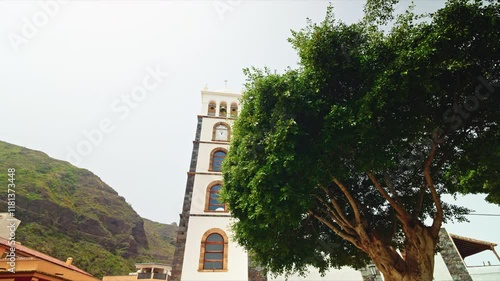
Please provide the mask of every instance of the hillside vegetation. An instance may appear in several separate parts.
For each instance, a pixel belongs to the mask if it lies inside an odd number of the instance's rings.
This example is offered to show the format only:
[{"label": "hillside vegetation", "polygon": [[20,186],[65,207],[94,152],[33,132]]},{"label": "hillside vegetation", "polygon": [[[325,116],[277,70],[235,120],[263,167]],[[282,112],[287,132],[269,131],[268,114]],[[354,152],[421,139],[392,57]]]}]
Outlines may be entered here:
[{"label": "hillside vegetation", "polygon": [[173,239],[177,226],[158,223],[141,218],[126,201],[123,197],[90,171],[78,168],[66,162],[50,158],[44,153],[0,141],[0,182],[3,187],[0,190],[0,212],[7,212],[7,187],[8,181],[7,168],[15,168],[16,200],[16,217],[22,221],[16,233],[16,240],[27,246],[62,260],[73,256],[75,265],[96,276],[127,274],[135,269],[134,262],[171,262],[174,248]]}]

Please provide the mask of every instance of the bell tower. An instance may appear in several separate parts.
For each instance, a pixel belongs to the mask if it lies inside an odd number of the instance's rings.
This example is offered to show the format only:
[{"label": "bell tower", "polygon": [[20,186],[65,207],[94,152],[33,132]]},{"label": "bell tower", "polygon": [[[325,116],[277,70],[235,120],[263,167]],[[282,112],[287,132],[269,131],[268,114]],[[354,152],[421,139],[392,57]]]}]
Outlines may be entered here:
[{"label": "bell tower", "polygon": [[225,281],[248,281],[248,257],[246,251],[233,240],[230,230],[232,219],[227,207],[219,201],[219,192],[222,186],[221,164],[228,152],[232,125],[239,112],[239,101],[240,93],[231,92],[226,89],[219,91],[209,91],[206,86],[201,92],[202,108],[198,120],[184,199],[177,236],[177,240],[171,280],[182,281],[210,280]]}]

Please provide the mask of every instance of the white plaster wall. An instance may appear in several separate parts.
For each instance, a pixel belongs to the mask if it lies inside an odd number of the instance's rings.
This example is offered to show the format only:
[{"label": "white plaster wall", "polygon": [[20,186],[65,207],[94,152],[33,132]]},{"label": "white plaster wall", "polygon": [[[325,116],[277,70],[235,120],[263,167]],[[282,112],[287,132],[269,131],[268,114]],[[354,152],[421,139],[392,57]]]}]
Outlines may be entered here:
[{"label": "white plaster wall", "polygon": [[474,281],[499,281],[500,279],[500,265],[495,265],[493,266],[484,266],[468,267],[468,270],[471,276]]},{"label": "white plaster wall", "polygon": [[[232,219],[228,217],[201,217],[191,216],[189,222],[184,259],[182,271],[182,281],[196,281],[200,280],[215,281],[246,281],[248,278],[248,260],[246,252],[233,241],[229,229]],[[228,249],[228,272],[198,272],[201,240],[204,233],[211,228],[219,228],[224,230],[229,238]]]}]

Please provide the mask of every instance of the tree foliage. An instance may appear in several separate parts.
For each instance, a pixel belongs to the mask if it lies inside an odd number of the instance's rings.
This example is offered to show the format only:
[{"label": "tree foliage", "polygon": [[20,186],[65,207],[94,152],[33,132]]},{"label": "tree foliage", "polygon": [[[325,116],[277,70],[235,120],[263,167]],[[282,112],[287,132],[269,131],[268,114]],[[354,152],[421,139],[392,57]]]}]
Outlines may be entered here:
[{"label": "tree foliage", "polygon": [[[324,270],[330,267],[350,266],[361,267],[371,258],[388,280],[431,280],[437,235],[442,223],[451,219],[463,220],[468,209],[440,202],[440,194],[458,192],[489,193],[489,200],[500,203],[500,132],[499,128],[500,32],[500,6],[498,1],[455,1],[448,1],[444,8],[426,17],[409,12],[397,17],[391,30],[384,33],[375,23],[366,20],[349,25],[336,20],[330,8],[324,21],[293,33],[290,41],[300,57],[300,67],[281,74],[268,70],[246,69],[248,79],[242,100],[243,108],[234,126],[231,147],[223,166],[224,182],[223,198],[230,206],[232,215],[238,219],[234,227],[237,241],[250,250],[256,260],[275,273],[302,272],[308,264]],[[407,253],[404,259],[396,250],[402,249]]]}]

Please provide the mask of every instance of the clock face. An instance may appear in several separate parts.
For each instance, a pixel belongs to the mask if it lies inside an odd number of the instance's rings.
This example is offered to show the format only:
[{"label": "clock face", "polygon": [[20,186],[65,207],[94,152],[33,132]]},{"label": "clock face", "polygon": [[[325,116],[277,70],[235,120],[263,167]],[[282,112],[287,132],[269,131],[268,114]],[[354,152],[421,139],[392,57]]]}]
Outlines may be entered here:
[{"label": "clock face", "polygon": [[228,141],[228,129],[224,126],[219,126],[216,128],[215,139],[217,140],[224,141]]}]

